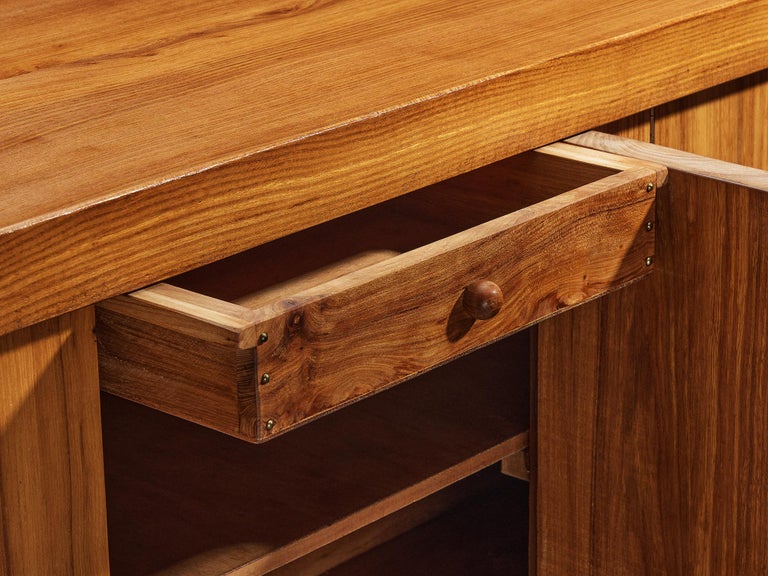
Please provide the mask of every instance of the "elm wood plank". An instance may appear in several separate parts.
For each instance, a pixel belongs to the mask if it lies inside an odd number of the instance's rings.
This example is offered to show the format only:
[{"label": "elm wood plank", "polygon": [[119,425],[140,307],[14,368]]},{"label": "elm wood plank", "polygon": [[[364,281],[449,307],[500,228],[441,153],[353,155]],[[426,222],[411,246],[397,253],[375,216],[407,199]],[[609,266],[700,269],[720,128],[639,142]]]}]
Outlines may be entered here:
[{"label": "elm wood plank", "polygon": [[[757,171],[745,168],[745,185],[738,184],[734,168],[678,152],[669,158],[669,187],[658,192],[657,274],[605,299],[538,326],[538,374],[535,434],[536,462],[537,573],[541,576],[567,573],[598,575],[635,574],[697,574],[755,576],[766,573],[768,562],[764,528],[768,519],[768,460],[760,441],[768,432],[768,379],[764,359],[768,350],[768,310],[763,306],[768,267],[768,184],[757,185]],[[634,155],[659,158],[665,151],[647,144],[627,142],[623,148]],[[590,134],[583,142],[616,150],[616,139]]]},{"label": "elm wood plank", "polygon": [[0,86],[3,113],[0,129],[8,142],[0,157],[2,175],[0,233],[6,273],[0,280],[0,298],[9,312],[0,316],[2,333],[238,252],[289,233],[653,105],[765,67],[768,50],[768,12],[765,1],[589,2],[559,6],[482,0],[465,3],[410,0],[394,3],[342,2],[284,7],[281,3],[208,3],[202,8],[177,0],[160,10],[145,0],[106,6],[68,2],[42,5],[25,0],[10,0],[1,32],[7,57]]},{"label": "elm wood plank", "polygon": [[733,183],[762,190],[768,188],[768,172],[759,169],[710,158],[659,145],[654,145],[599,132],[591,131],[567,139],[568,142],[588,147],[594,147],[617,154],[630,155],[650,162],[661,163],[671,169],[692,172],[705,178],[709,178],[728,183]]},{"label": "elm wood plank", "polygon": [[258,403],[255,353],[251,350],[242,350],[234,346],[202,340],[147,322],[138,322],[134,319],[107,309],[97,308],[97,331],[99,343],[99,371],[101,387],[108,391],[119,391],[120,396],[197,423],[210,426],[213,421],[217,430],[235,436],[248,438],[246,426],[254,427],[261,423],[256,407]]},{"label": "elm wood plank", "polygon": [[432,573],[448,576],[475,574],[486,576],[525,576],[529,574],[527,552],[528,483],[501,477],[496,487],[438,518],[336,568],[325,573],[329,576],[386,576],[394,574],[405,576],[421,576]]},{"label": "elm wood plank", "polygon": [[768,108],[768,71],[764,70],[693,94],[656,107],[649,111],[599,127],[597,131],[648,142],[746,166],[768,170],[768,136],[764,128],[765,112]]},{"label": "elm wood plank", "polygon": [[93,310],[88,308],[0,337],[0,527],[0,572],[9,575],[109,575],[96,349],[93,334]]},{"label": "elm wood plank", "polygon": [[[102,389],[250,441],[264,441],[542,319],[643,277],[654,268],[645,261],[653,252],[653,232],[644,228],[653,205],[653,193],[647,190],[648,182],[658,186],[666,176],[664,168],[601,157],[570,146],[559,146],[561,150],[628,169],[390,259],[297,293],[287,292],[258,309],[238,311],[228,303],[211,301],[211,314],[191,304],[203,301],[199,295],[166,285],[153,287],[100,304],[98,323]],[[467,289],[480,278],[495,283],[507,301],[493,318],[480,321],[467,312]],[[232,309],[238,322],[250,314],[251,322],[229,343],[219,343],[220,326],[216,323],[210,353],[206,352],[206,337],[197,333],[207,318],[220,318],[222,309]],[[355,246],[356,231],[345,226],[341,229]],[[264,264],[258,257],[249,267],[256,270]],[[262,333],[269,335],[265,343],[256,340]],[[179,322],[173,323],[173,309],[178,310]],[[473,206],[474,195],[464,200]]]},{"label": "elm wood plank", "polygon": [[525,333],[475,353],[392,390],[262,445],[252,445],[109,395],[103,397],[105,460],[112,574],[221,574],[261,574],[297,559],[484,468],[527,445],[529,344]]}]

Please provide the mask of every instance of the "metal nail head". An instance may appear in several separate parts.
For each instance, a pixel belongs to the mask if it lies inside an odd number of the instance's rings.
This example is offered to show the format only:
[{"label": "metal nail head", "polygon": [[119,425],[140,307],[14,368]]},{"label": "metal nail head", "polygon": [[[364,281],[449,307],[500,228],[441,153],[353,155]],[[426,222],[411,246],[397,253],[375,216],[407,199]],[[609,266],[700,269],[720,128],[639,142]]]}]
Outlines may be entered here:
[{"label": "metal nail head", "polygon": [[261,378],[260,383],[263,385],[268,384],[270,381],[270,374],[266,373],[264,373]]},{"label": "metal nail head", "polygon": [[275,426],[277,422],[273,419],[269,419],[265,424],[265,428],[267,431],[271,431]]},{"label": "metal nail head", "polygon": [[647,257],[646,256],[645,262],[646,266],[651,266],[653,263],[653,257],[651,256]]},{"label": "metal nail head", "polygon": [[648,183],[646,186],[646,191],[648,192],[652,192],[654,189],[654,184],[652,183]]},{"label": "metal nail head", "polygon": [[264,332],[263,332],[259,335],[258,342],[259,344],[263,344],[267,342],[268,340],[268,333]]}]

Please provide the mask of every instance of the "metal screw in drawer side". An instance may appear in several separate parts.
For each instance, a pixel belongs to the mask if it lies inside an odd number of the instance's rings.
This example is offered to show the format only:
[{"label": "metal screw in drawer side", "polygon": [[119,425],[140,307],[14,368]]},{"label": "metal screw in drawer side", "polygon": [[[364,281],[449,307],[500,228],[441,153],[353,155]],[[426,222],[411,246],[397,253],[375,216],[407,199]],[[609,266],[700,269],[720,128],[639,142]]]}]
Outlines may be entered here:
[{"label": "metal screw in drawer side", "polygon": [[652,231],[654,227],[654,223],[652,221],[648,221],[645,225],[645,229],[648,231]]},{"label": "metal screw in drawer side", "polygon": [[264,385],[269,383],[271,378],[269,373],[265,373],[261,376],[260,383],[260,384]]},{"label": "metal screw in drawer side", "polygon": [[259,335],[258,340],[258,344],[263,344],[267,342],[269,337],[267,332],[263,332]]},{"label": "metal screw in drawer side", "polygon": [[265,424],[265,430],[270,431],[275,427],[276,423],[277,422],[273,419],[268,419]]},{"label": "metal screw in drawer side", "polygon": [[646,266],[650,266],[653,264],[653,260],[654,260],[652,256],[648,256],[647,258],[646,256],[645,262]]},{"label": "metal screw in drawer side", "polygon": [[650,182],[646,185],[646,191],[648,192],[652,192],[654,189],[654,184]]}]

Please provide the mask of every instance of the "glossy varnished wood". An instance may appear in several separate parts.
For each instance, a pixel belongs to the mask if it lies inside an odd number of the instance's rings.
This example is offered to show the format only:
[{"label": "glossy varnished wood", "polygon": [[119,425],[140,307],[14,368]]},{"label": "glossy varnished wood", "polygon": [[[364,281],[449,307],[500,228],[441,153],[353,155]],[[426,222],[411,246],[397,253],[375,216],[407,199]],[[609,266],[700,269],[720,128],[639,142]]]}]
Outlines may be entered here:
[{"label": "glossy varnished wood", "polygon": [[515,3],[494,0],[454,3],[420,0],[397,2],[220,3],[192,4],[179,0],[161,8],[147,1],[87,5],[71,2],[47,4],[13,0],[4,7],[0,95],[4,144],[0,159],[0,242],[7,272],[0,280],[0,298],[9,312],[0,317],[2,332],[120,293],[489,162],[766,66],[768,18],[765,1],[583,2],[565,7],[531,1]]},{"label": "glossy varnished wood", "polygon": [[86,309],[3,336],[0,340],[0,573],[7,575],[48,576],[108,575],[107,538],[96,350],[93,334],[93,309]]},{"label": "glossy varnished wood", "polygon": [[[765,173],[744,169],[743,183],[739,183],[738,168],[691,155],[669,153],[669,186],[658,193],[656,274],[647,281],[541,325],[538,334],[538,372],[535,467],[536,550],[538,574],[544,576],[567,573],[596,575],[639,574],[759,576],[768,568],[763,530],[768,516],[768,461],[759,440],[768,433],[768,380],[763,359],[768,352],[768,313],[764,304],[767,275],[768,187]],[[669,152],[661,148],[591,134],[577,140],[589,145],[658,160]]]}]

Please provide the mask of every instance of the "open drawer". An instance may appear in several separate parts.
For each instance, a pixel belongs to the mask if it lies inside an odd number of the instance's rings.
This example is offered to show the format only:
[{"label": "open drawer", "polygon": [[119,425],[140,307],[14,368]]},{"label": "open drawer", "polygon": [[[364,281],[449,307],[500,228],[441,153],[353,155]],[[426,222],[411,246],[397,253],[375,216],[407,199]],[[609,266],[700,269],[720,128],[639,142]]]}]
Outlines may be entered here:
[{"label": "open drawer", "polygon": [[107,391],[250,441],[262,441],[555,314],[640,278],[652,270],[654,193],[666,176],[664,167],[563,144],[556,144],[497,163],[281,239],[145,289],[100,303],[97,312],[101,383]]}]

